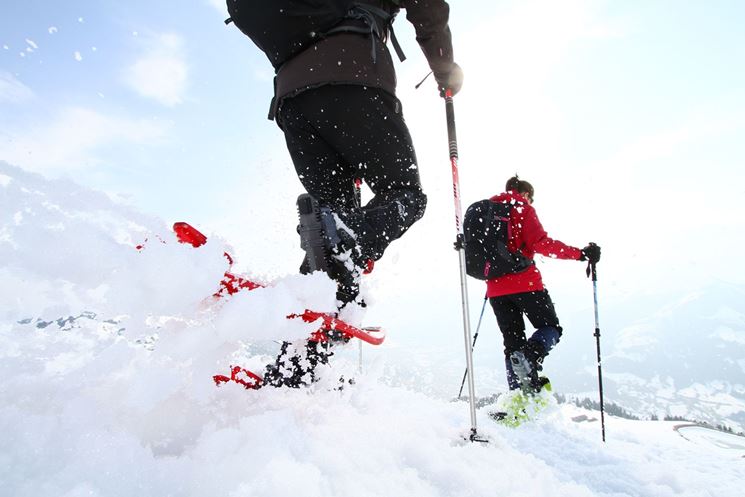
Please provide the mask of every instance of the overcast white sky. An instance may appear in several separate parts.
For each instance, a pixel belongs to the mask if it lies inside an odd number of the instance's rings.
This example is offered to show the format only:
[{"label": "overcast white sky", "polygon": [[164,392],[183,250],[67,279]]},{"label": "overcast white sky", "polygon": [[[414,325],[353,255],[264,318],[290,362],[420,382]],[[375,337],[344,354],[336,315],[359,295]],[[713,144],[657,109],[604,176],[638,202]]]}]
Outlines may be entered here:
[{"label": "overcast white sky", "polygon": [[[740,253],[745,245],[744,195],[745,67],[745,4],[738,1],[584,1],[452,0],[451,5],[456,58],[465,70],[466,83],[456,100],[463,202],[468,203],[501,191],[507,177],[517,171],[535,185],[537,213],[552,236],[581,247],[592,239],[603,247],[601,287],[607,298],[701,287],[713,281],[745,282]],[[232,243],[241,263],[255,271],[280,274],[295,271],[301,256],[295,231],[294,199],[300,191],[279,130],[265,118],[271,91],[271,66],[233,26],[224,26],[224,3],[217,0],[148,2],[25,0],[0,5],[0,159],[50,177],[67,176],[80,183],[121,196],[144,211],[171,221],[188,220],[207,232],[220,234]],[[372,279],[381,316],[398,313],[397,299],[439,306],[448,321],[459,322],[459,304],[452,200],[443,104],[431,81],[416,92],[412,87],[429,71],[403,15],[395,25],[409,60],[399,66],[399,95],[417,146],[423,182],[430,199],[427,215],[405,238],[393,245]],[[579,263],[546,261],[542,267],[551,292],[570,309],[591,304]],[[480,305],[481,285],[472,285],[472,298]]]}]

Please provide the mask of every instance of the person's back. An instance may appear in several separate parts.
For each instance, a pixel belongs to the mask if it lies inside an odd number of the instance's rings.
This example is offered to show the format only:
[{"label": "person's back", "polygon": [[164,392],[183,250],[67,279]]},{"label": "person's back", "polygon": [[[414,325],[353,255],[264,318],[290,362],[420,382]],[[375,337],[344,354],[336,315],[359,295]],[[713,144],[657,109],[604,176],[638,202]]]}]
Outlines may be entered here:
[{"label": "person's back", "polygon": [[[539,269],[534,264],[522,271],[487,280],[487,296],[494,311],[504,342],[505,363],[509,388],[533,392],[539,392],[549,380],[538,375],[544,359],[560,340],[563,332],[551,298],[544,285]],[[508,249],[532,260],[536,253],[557,259],[598,261],[601,249],[592,243],[581,250],[549,237],[539,220],[533,205],[534,189],[531,184],[514,176],[507,181],[504,193],[491,197],[492,201],[514,205],[511,216]],[[536,330],[527,338],[525,332],[524,314]]]},{"label": "person's back", "polygon": [[[538,218],[536,210],[532,205],[533,194],[526,195],[526,191],[520,192],[518,187],[508,188],[504,192],[491,198],[492,201],[514,205],[510,219],[510,234],[508,240],[508,249],[512,252],[519,253],[528,259],[532,261],[536,253],[550,257],[571,260],[578,260],[581,256],[580,249],[567,245],[560,241],[550,238]],[[487,281],[487,296],[491,297],[522,292],[544,290],[541,274],[537,266],[533,265],[525,271],[507,275]]]},{"label": "person's back", "polygon": [[[333,31],[282,65],[277,72],[275,84],[275,97],[278,101],[306,90],[328,84],[349,84],[382,89],[395,95],[396,85],[395,67],[386,43],[393,34],[392,27],[379,15],[372,20],[350,19],[342,21]],[[395,2],[388,0],[367,0],[360,5],[369,5],[373,11],[380,11],[395,17],[401,7],[405,8],[407,19],[415,26],[417,38],[438,81],[444,86],[454,86],[455,92],[459,90],[460,81],[448,81],[452,71],[460,72],[453,62],[451,35],[448,25],[449,5],[442,0],[403,1]],[[462,78],[458,73],[455,79]],[[375,21],[379,27],[374,28]],[[371,32],[373,28],[379,33]]]}]

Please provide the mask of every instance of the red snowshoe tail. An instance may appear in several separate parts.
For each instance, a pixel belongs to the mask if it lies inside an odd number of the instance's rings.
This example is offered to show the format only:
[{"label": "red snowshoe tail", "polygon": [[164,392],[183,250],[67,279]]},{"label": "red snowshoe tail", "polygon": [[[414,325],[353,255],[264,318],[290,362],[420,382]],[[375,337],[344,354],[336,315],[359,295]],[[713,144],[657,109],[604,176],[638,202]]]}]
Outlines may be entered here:
[{"label": "red snowshoe tail", "polygon": [[231,373],[230,377],[222,375],[214,375],[213,379],[216,385],[218,386],[231,381],[241,385],[248,389],[260,389],[264,382],[262,377],[246,369],[239,366],[231,366]]},{"label": "red snowshoe tail", "polygon": [[176,222],[173,226],[173,230],[176,234],[177,238],[180,243],[187,243],[196,248],[205,244],[207,240],[206,236],[186,222]]},{"label": "red snowshoe tail", "polygon": [[232,295],[244,289],[250,291],[258,288],[262,288],[265,286],[260,284],[236,275],[225,271],[223,280],[220,281],[221,289],[213,296],[222,297],[225,292],[229,295]]},{"label": "red snowshoe tail", "polygon": [[343,321],[330,314],[307,310],[302,314],[292,314],[286,317],[289,319],[300,318],[304,321],[310,323],[322,318],[322,324],[318,331],[312,334],[311,339],[321,342],[328,341],[330,332],[338,332],[349,338],[357,338],[372,345],[380,345],[385,339],[385,333],[380,327],[368,328],[358,328]]}]

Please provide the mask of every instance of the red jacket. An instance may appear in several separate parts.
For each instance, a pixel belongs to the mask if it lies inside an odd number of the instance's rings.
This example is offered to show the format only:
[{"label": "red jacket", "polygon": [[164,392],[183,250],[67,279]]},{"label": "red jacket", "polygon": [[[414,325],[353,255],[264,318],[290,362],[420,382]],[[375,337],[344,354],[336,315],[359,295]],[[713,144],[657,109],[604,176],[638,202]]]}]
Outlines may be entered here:
[{"label": "red jacket", "polygon": [[[508,247],[511,252],[518,252],[532,260],[536,252],[545,256],[561,259],[578,260],[581,256],[581,250],[549,237],[539,221],[535,210],[524,198],[515,191],[510,191],[493,197],[489,200],[496,202],[511,203],[515,206],[511,212],[510,231],[508,237]],[[541,274],[537,267],[534,265],[519,273],[510,274],[487,281],[487,297],[492,297],[540,290],[544,289]]]}]

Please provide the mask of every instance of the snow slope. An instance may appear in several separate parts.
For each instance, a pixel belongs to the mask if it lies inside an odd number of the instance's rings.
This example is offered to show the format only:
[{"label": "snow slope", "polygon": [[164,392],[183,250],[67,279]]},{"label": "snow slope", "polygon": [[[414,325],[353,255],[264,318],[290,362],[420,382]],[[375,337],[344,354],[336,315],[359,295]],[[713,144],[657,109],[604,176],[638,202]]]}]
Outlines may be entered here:
[{"label": "snow slope", "polygon": [[[273,288],[238,295],[216,308],[209,299],[226,267],[223,243],[215,237],[200,251],[175,243],[165,224],[65,181],[49,181],[0,162],[0,297],[0,483],[1,496],[337,496],[488,496],[739,496],[744,478],[743,451],[690,442],[673,430],[674,423],[607,419],[608,443],[601,443],[598,421],[579,421],[596,415],[570,406],[554,406],[539,422],[514,430],[495,425],[487,416],[488,406],[478,411],[479,433],[490,441],[479,445],[463,441],[470,424],[466,403],[439,400],[408,387],[394,386],[386,375],[385,343],[358,371],[356,342],[339,351],[317,385],[303,390],[269,389],[247,391],[232,383],[217,389],[210,377],[236,363],[259,370],[279,348],[274,340],[306,337],[313,327],[282,317],[307,306],[324,311],[332,306],[333,287],[323,275],[283,277]],[[356,376],[356,383],[339,390],[338,377]],[[144,250],[134,249],[146,239]]]}]

